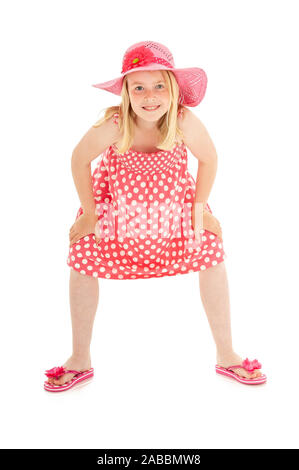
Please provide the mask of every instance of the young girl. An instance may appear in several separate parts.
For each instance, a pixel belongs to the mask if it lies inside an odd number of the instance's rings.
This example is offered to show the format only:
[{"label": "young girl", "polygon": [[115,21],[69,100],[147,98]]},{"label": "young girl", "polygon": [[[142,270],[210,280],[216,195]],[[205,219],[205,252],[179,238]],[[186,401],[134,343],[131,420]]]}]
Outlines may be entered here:
[{"label": "young girl", "polygon": [[[70,245],[67,263],[70,268],[70,302],[73,336],[73,353],[63,365],[46,371],[48,380],[43,383],[46,390],[55,392],[67,390],[79,382],[93,376],[90,354],[90,345],[99,292],[98,278],[115,279],[142,279],[198,272],[201,297],[216,345],[216,372],[233,378],[244,384],[260,384],[266,382],[266,376],[260,372],[261,365],[257,360],[249,361],[235,353],[232,345],[228,283],[224,261],[226,255],[223,248],[221,227],[207,202],[216,175],[217,157],[215,148],[204,125],[188,108],[198,105],[204,96],[207,84],[206,73],[200,68],[175,69],[173,55],[166,46],[156,42],[146,41],[130,46],[124,54],[121,77],[94,86],[122,96],[121,104],[106,109],[105,116],[92,126],[74,149],[72,157],[72,173],[81,204],[69,235]],[[198,160],[198,172],[196,182],[187,170],[187,147]],[[100,159],[92,176],[90,163],[100,155]]]}]

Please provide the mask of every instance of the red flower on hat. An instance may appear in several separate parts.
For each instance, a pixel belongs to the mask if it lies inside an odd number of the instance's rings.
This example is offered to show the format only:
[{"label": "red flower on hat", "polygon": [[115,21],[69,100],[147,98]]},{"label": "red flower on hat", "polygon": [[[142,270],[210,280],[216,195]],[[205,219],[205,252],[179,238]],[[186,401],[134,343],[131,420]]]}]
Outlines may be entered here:
[{"label": "red flower on hat", "polygon": [[242,364],[242,368],[243,367],[249,371],[253,371],[255,369],[259,369],[261,368],[261,364],[256,360],[258,359],[252,360],[254,361],[249,361],[247,357],[243,362]]},{"label": "red flower on hat", "polygon": [[64,374],[65,372],[65,371],[64,367],[60,366],[62,367],[55,367],[51,369],[47,370],[46,369],[45,375],[48,377],[53,377],[57,378]]},{"label": "red flower on hat", "polygon": [[145,47],[146,46],[141,46],[132,50],[125,55],[123,62],[122,72],[120,73],[123,73],[133,68],[136,68],[148,65],[149,64],[155,62],[155,56],[150,49]]}]

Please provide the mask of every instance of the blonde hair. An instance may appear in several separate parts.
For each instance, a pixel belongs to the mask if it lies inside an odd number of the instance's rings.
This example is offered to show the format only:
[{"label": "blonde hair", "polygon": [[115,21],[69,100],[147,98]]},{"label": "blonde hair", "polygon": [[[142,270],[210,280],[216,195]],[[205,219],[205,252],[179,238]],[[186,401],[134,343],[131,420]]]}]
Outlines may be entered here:
[{"label": "blonde hair", "polygon": [[[178,126],[177,123],[177,114],[184,107],[178,103],[179,93],[179,87],[175,77],[171,71],[161,70],[169,92],[170,104],[168,111],[160,118],[157,124],[161,137],[160,141],[157,148],[168,151],[173,149],[176,141],[184,138],[184,134]],[[122,154],[129,150],[132,145],[136,120],[136,115],[131,106],[127,85],[127,75],[125,75],[121,93],[122,100],[120,105],[106,108],[105,115],[94,124],[93,127],[99,127],[102,123],[111,118],[114,113],[119,113],[119,118],[118,122],[119,128],[122,133],[122,141],[117,151]]]}]

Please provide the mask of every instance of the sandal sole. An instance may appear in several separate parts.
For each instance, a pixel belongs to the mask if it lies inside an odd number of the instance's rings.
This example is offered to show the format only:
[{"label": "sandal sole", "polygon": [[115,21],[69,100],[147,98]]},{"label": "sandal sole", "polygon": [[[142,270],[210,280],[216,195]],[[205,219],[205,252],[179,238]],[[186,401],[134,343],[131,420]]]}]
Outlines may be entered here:
[{"label": "sandal sole", "polygon": [[92,378],[94,375],[94,370],[92,367],[90,370],[86,371],[83,372],[74,376],[72,380],[62,385],[55,385],[51,384],[47,381],[44,382],[44,388],[46,391],[53,392],[60,392],[68,390],[73,387],[77,384],[85,380]]},{"label": "sandal sole", "polygon": [[267,380],[267,378],[265,374],[263,374],[257,378],[252,379],[248,379],[244,377],[242,377],[235,373],[226,369],[216,365],[215,367],[216,371],[216,373],[232,378],[242,383],[250,385],[256,385],[265,383]]}]

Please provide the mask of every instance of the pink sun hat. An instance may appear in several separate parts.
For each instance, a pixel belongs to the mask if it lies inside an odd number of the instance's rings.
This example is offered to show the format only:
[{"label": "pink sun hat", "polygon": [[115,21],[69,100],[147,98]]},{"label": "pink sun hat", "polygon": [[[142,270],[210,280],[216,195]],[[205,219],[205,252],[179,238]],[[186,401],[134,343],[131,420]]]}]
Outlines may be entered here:
[{"label": "pink sun hat", "polygon": [[91,85],[94,87],[108,91],[117,95],[121,95],[122,85],[124,76],[133,72],[138,71],[169,70],[175,75],[180,91],[178,100],[181,105],[185,105],[191,107],[197,106],[202,100],[205,94],[207,83],[207,76],[204,70],[198,67],[184,68],[175,68],[173,56],[169,49],[160,43],[151,41],[143,41],[134,44],[127,49],[123,57],[121,75],[117,78],[105,82]]}]

